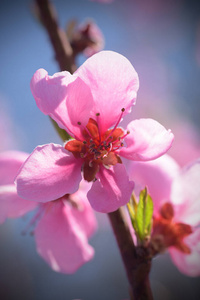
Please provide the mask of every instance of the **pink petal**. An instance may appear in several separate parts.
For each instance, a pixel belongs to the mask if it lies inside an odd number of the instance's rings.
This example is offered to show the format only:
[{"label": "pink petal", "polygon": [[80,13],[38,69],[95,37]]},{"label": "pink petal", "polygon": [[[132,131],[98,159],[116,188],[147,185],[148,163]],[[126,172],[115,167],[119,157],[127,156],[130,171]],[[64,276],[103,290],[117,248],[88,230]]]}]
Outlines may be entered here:
[{"label": "pink petal", "polygon": [[125,168],[122,164],[118,164],[108,169],[104,168],[106,167],[101,167],[98,176],[98,181],[94,182],[92,187],[87,196],[90,203],[94,210],[101,212],[108,213],[116,210],[120,207],[128,203],[130,199],[134,186],[134,182],[130,181],[126,172]]},{"label": "pink petal", "polygon": [[49,76],[47,72],[43,69],[39,69],[34,74],[30,85],[32,93],[35,99],[36,103],[38,107],[44,114],[48,115],[56,121],[60,127],[66,130],[74,137],[80,138],[80,131],[81,127],[77,124],[79,121],[85,126],[87,125],[89,118],[89,114],[93,105],[92,94],[91,96],[90,88],[79,78],[74,75],[72,75],[68,72],[62,72],[56,73],[52,76]]},{"label": "pink petal", "polygon": [[49,115],[57,122],[60,127],[65,129],[65,123],[66,107],[65,100],[66,102],[67,89],[68,85],[75,79],[70,73],[65,71],[56,73],[52,76],[48,76],[47,70],[40,69],[36,71],[31,80],[30,87],[35,100],[38,107],[43,113]]},{"label": "pink petal", "polygon": [[169,250],[171,257],[174,263],[180,271],[181,272],[189,276],[200,276],[200,228],[197,228],[194,232],[194,233],[185,238],[184,241],[190,248],[191,252],[191,254],[185,254],[179,251],[175,248],[171,247]]},{"label": "pink petal", "polygon": [[81,161],[74,158],[73,154],[69,153],[62,146],[53,144],[47,144],[49,145],[38,146],[29,157],[22,167],[16,179],[17,187],[17,191],[19,195],[23,198],[30,200],[34,200],[40,202],[45,202],[58,199],[64,195],[70,193],[74,193],[78,189],[79,183],[81,179]]},{"label": "pink petal", "polygon": [[91,94],[90,87],[85,84],[80,78],[78,78],[69,86],[68,91],[68,95],[66,103],[67,110],[64,117],[65,117],[65,121],[66,127],[71,134],[73,136],[80,140],[83,140],[84,138],[82,135],[82,131],[86,126],[89,120],[91,111],[94,105],[93,99]]},{"label": "pink petal", "polygon": [[183,222],[193,226],[200,224],[200,186],[199,182],[200,172],[200,158],[191,164],[185,167],[180,174],[174,181],[172,188],[172,201],[175,206],[176,210],[176,218],[179,222]]},{"label": "pink petal", "polygon": [[135,104],[137,92],[139,85],[139,81],[137,73],[129,61],[123,56],[117,53],[110,51],[103,51],[94,55],[88,59],[86,61],[75,73],[78,76],[90,87],[95,104],[91,117],[96,118],[96,113],[100,113],[100,117],[97,119],[102,132],[106,131],[111,126],[115,125],[121,113],[121,109],[125,108],[124,116],[131,111],[131,106]]},{"label": "pink petal", "polygon": [[13,183],[19,169],[24,161],[27,159],[28,155],[27,153],[16,151],[5,151],[7,152],[2,152],[0,155],[0,185],[4,185]]},{"label": "pink petal", "polygon": [[48,206],[44,215],[40,221],[35,231],[35,236],[37,247],[37,251],[41,256],[51,267],[55,271],[65,273],[73,273],[80,267],[85,263],[92,259],[94,252],[93,248],[88,244],[86,236],[84,231],[79,225],[71,212],[70,206],[66,206],[60,201],[56,201],[49,209]]},{"label": "pink petal", "polygon": [[7,218],[15,218],[20,217],[30,211],[36,208],[37,204],[37,203],[27,200],[21,198],[17,195],[16,188],[14,184],[9,185],[1,186],[0,187],[0,224],[4,222]]},{"label": "pink petal", "polygon": [[174,137],[170,130],[167,131],[163,126],[156,121],[151,119],[138,119],[140,120],[135,120],[129,123],[127,129],[131,133],[127,135],[124,140],[127,147],[123,147],[119,150],[119,154],[124,157],[131,160],[145,161],[155,159],[167,152],[167,150],[171,147]]},{"label": "pink petal", "polygon": [[97,224],[93,209],[92,209],[90,204],[86,196],[87,193],[91,187],[91,184],[83,180],[82,180],[79,187],[79,190],[73,194],[70,195],[69,198],[71,200],[78,206],[78,209],[72,209],[71,212],[74,217],[79,225],[85,233],[88,238],[95,232],[97,228]]},{"label": "pink petal", "polygon": [[148,188],[148,192],[151,196],[153,200],[154,206],[154,213],[159,210],[162,203],[169,202],[171,197],[171,189],[172,183],[174,179],[179,173],[180,168],[174,159],[166,154],[159,158],[152,161],[144,162],[129,162],[127,165],[127,169],[129,176],[129,178],[135,182],[135,186],[134,191],[137,197],[141,191],[146,187]]}]

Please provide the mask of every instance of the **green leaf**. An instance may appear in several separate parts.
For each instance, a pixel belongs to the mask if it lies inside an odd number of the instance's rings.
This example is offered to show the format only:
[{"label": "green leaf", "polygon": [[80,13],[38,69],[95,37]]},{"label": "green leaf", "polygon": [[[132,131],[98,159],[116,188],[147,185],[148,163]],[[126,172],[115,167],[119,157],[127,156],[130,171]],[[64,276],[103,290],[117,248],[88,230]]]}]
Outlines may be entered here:
[{"label": "green leaf", "polygon": [[138,231],[136,221],[135,223],[137,211],[137,205],[138,205],[136,201],[136,198],[134,194],[132,194],[130,200],[127,204],[127,206],[131,220],[132,224],[133,227],[136,232]]},{"label": "green leaf", "polygon": [[150,234],[152,221],[153,209],[153,202],[150,196],[147,192],[147,190],[146,188],[140,192],[139,201],[137,208],[136,221],[138,231],[137,233],[140,240],[141,241],[142,241]]},{"label": "green leaf", "polygon": [[50,119],[53,125],[60,137],[63,141],[67,141],[67,140],[71,139],[71,137],[65,130],[60,128],[55,121],[51,118]]}]

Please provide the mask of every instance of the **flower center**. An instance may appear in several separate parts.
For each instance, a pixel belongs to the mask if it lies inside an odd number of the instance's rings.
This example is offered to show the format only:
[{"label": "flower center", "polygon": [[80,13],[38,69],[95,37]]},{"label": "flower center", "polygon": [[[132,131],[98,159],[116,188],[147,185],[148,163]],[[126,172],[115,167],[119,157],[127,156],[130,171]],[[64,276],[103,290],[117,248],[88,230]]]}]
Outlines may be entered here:
[{"label": "flower center", "polygon": [[[106,131],[105,133],[101,133],[98,124],[99,113],[96,114],[97,118],[97,121],[91,118],[90,118],[88,123],[86,127],[83,127],[82,132],[84,139],[83,141],[76,140],[72,140],[66,143],[65,147],[68,151],[72,152],[75,157],[83,159],[84,162],[83,167],[83,171],[84,179],[88,181],[95,180],[95,176],[99,169],[99,165],[102,164],[106,167],[117,164],[122,162],[120,158],[116,152],[120,147],[123,147],[123,139],[130,132],[125,133],[121,128],[117,127],[122,117],[124,110],[123,108],[121,111],[120,117],[114,128]],[[82,126],[80,121],[78,124]]]},{"label": "flower center", "polygon": [[168,203],[163,204],[160,210],[160,216],[154,218],[153,223],[152,243],[157,252],[162,252],[167,248],[172,246],[176,248],[180,251],[186,254],[190,254],[191,252],[190,248],[184,243],[184,238],[192,233],[192,229],[191,226],[183,223],[177,223],[173,221],[174,214],[174,210],[172,204]]}]

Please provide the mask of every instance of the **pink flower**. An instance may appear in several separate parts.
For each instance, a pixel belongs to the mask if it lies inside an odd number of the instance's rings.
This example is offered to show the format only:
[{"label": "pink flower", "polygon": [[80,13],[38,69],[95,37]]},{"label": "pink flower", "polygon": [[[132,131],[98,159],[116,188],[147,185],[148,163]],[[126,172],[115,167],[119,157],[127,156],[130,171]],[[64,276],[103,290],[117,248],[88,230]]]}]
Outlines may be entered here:
[{"label": "pink flower", "polygon": [[36,212],[28,227],[35,225],[34,234],[36,242],[37,250],[42,257],[51,267],[55,271],[66,273],[73,273],[82,265],[92,259],[94,252],[93,248],[88,243],[88,239],[94,232],[96,228],[96,221],[92,210],[86,198],[86,193],[88,189],[88,184],[82,182],[80,189],[75,193],[47,203],[38,203],[35,201],[29,201],[21,198],[17,195],[16,188],[14,184],[14,178],[18,170],[24,161],[29,155],[21,152],[14,151],[0,154],[0,222],[3,223],[6,218],[14,218],[19,217],[36,208]]},{"label": "pink flower", "polygon": [[200,224],[200,187],[199,183],[200,165],[200,160],[197,160],[188,166],[181,170],[175,161],[170,157],[166,155],[156,160],[147,163],[137,162],[131,163],[129,166],[130,177],[135,179],[136,193],[146,185],[154,203],[154,215],[153,228],[151,240],[153,245],[158,252],[163,252],[167,247],[174,263],[180,271],[190,276],[200,276],[200,228],[198,227]]},{"label": "pink flower", "polygon": [[[174,135],[175,135],[176,139],[174,140],[173,147],[171,147],[168,154],[174,158],[181,166],[183,166],[189,163],[190,161],[195,160],[199,157],[200,157],[200,138],[198,129],[193,126],[192,123],[187,122],[186,120],[182,121],[176,119],[176,123],[172,125]],[[184,148],[184,151],[181,150]]]},{"label": "pink flower", "polygon": [[55,120],[59,126],[69,132],[74,139],[69,141],[63,146],[53,144],[38,146],[26,161],[17,177],[17,189],[20,196],[27,199],[45,203],[76,191],[83,176],[85,180],[93,184],[87,196],[93,208],[100,212],[112,212],[129,201],[134,185],[133,181],[130,181],[128,175],[120,157],[121,156],[131,160],[149,160],[154,159],[165,153],[170,147],[173,140],[173,134],[157,122],[151,119],[141,119],[130,122],[126,130],[124,130],[118,126],[123,117],[131,111],[131,106],[135,104],[137,91],[139,86],[138,75],[128,60],[121,55],[110,51],[102,51],[92,56],[72,75],[68,72],[59,72],[50,77],[44,69],[39,69],[34,75],[31,81],[31,90],[37,105],[42,112]]},{"label": "pink flower", "polygon": [[0,224],[4,222],[8,218],[15,218],[20,217],[26,213],[37,207],[37,203],[29,201],[23,199],[17,195],[16,188],[14,182],[15,177],[19,169],[28,156],[28,154],[22,152],[12,151],[9,151],[0,153]]}]

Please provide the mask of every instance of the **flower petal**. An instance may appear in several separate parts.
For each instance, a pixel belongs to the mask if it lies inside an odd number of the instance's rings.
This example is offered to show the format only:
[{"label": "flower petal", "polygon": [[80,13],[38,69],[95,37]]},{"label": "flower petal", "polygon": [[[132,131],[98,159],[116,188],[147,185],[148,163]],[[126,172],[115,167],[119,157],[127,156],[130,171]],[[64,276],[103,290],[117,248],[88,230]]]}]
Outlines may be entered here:
[{"label": "flower petal", "polygon": [[20,217],[30,211],[36,208],[37,204],[36,202],[31,201],[20,198],[17,194],[16,188],[14,184],[9,185],[1,186],[0,187],[0,224],[4,222],[7,218],[15,218]]},{"label": "flower petal", "polygon": [[97,120],[96,113],[100,113],[98,120],[98,124],[101,128],[101,132],[105,132],[110,127],[116,124],[120,116],[122,108],[125,108],[124,116],[131,111],[131,106],[135,104],[137,92],[139,85],[139,81],[137,73],[129,61],[123,56],[112,51],[103,51],[94,55],[85,61],[85,63],[74,73],[78,76],[90,87],[95,104],[91,117]]},{"label": "flower petal", "polygon": [[16,179],[17,187],[17,191],[19,195],[23,198],[30,200],[34,200],[40,202],[45,202],[58,199],[64,195],[70,193],[74,193],[78,189],[79,183],[81,179],[81,161],[75,158],[72,154],[67,152],[62,146],[53,144],[47,144],[49,145],[38,146],[29,157],[22,167]]},{"label": "flower petal", "polygon": [[0,155],[0,185],[12,184],[13,183],[18,171],[22,164],[27,158],[29,154],[25,153],[26,152],[12,151],[5,151],[7,152],[2,152]]},{"label": "flower petal", "polygon": [[46,211],[42,218],[39,222],[37,227],[35,231],[35,236],[37,247],[37,251],[41,256],[51,267],[55,271],[65,273],[73,273],[80,267],[85,263],[92,259],[94,252],[93,248],[88,244],[86,236],[84,231],[79,225],[71,212],[70,206],[65,206],[62,201],[56,201],[49,209],[47,205]]},{"label": "flower petal", "polygon": [[119,151],[119,155],[123,156],[128,159],[132,160],[145,161],[155,159],[167,152],[167,151],[171,146],[174,137],[170,130],[167,131],[163,126],[156,121],[152,119],[138,119],[140,120],[135,120],[129,123],[127,130],[131,133],[126,136],[124,140],[127,147],[122,147]]},{"label": "flower petal", "polygon": [[42,69],[38,69],[32,77],[30,85],[31,91],[38,107],[43,113],[52,117],[58,124],[61,128],[66,129],[65,123],[66,107],[66,98],[68,85],[75,79],[69,72],[65,71],[57,73],[56,72],[53,76],[49,76],[46,70]]},{"label": "flower petal", "polygon": [[171,247],[169,250],[171,257],[174,263],[180,271],[181,272],[189,276],[199,276],[200,274],[200,228],[197,228],[194,232],[194,233],[185,238],[184,241],[189,247],[191,251],[191,254],[185,254],[179,251],[175,248]]},{"label": "flower petal", "polygon": [[169,202],[171,197],[171,189],[172,183],[174,179],[179,173],[180,168],[176,162],[173,158],[166,154],[159,158],[152,161],[144,162],[135,162],[133,161],[128,163],[126,168],[129,175],[129,178],[135,182],[135,186],[134,191],[137,197],[139,195],[140,191],[147,187],[149,193],[152,198],[154,205],[154,214],[158,211],[162,204],[162,203]]},{"label": "flower petal", "polygon": [[175,207],[176,213],[176,218],[179,222],[183,222],[191,225],[196,226],[200,224],[200,186],[199,182],[200,168],[200,158],[189,165],[185,167],[177,178],[173,182],[171,199]]},{"label": "flower petal", "polygon": [[85,128],[89,120],[90,114],[92,109],[94,105],[93,98],[91,92],[90,87],[85,84],[80,78],[76,78],[76,79],[73,83],[69,85],[67,98],[66,102],[66,106],[67,110],[64,117],[65,119],[65,124],[67,129],[71,134],[73,136],[80,140],[83,140],[84,138],[82,134],[83,129]]},{"label": "flower petal", "polygon": [[93,106],[93,101],[90,89],[81,79],[65,71],[63,72],[56,73],[52,76],[49,76],[47,72],[43,69],[38,69],[35,73],[32,78],[30,86],[37,105],[40,110],[45,114],[48,115],[55,120],[60,127],[66,130],[74,137],[81,139],[81,134],[80,132],[82,129],[78,124],[79,121],[84,126],[86,126],[89,119],[89,115],[91,110]]},{"label": "flower petal", "polygon": [[120,207],[128,203],[130,199],[134,186],[134,182],[130,181],[126,172],[125,168],[121,163],[116,165],[109,168],[111,169],[106,169],[105,167],[101,167],[98,174],[98,180],[93,183],[92,187],[88,193],[88,200],[95,211],[107,213],[117,210]]},{"label": "flower petal", "polygon": [[69,199],[74,202],[78,207],[78,209],[72,209],[71,212],[79,225],[83,230],[88,238],[95,232],[97,228],[97,224],[93,209],[92,209],[90,204],[86,196],[87,193],[91,187],[91,184],[87,182],[84,180],[82,180],[79,187],[79,190],[73,194],[69,195]]}]

